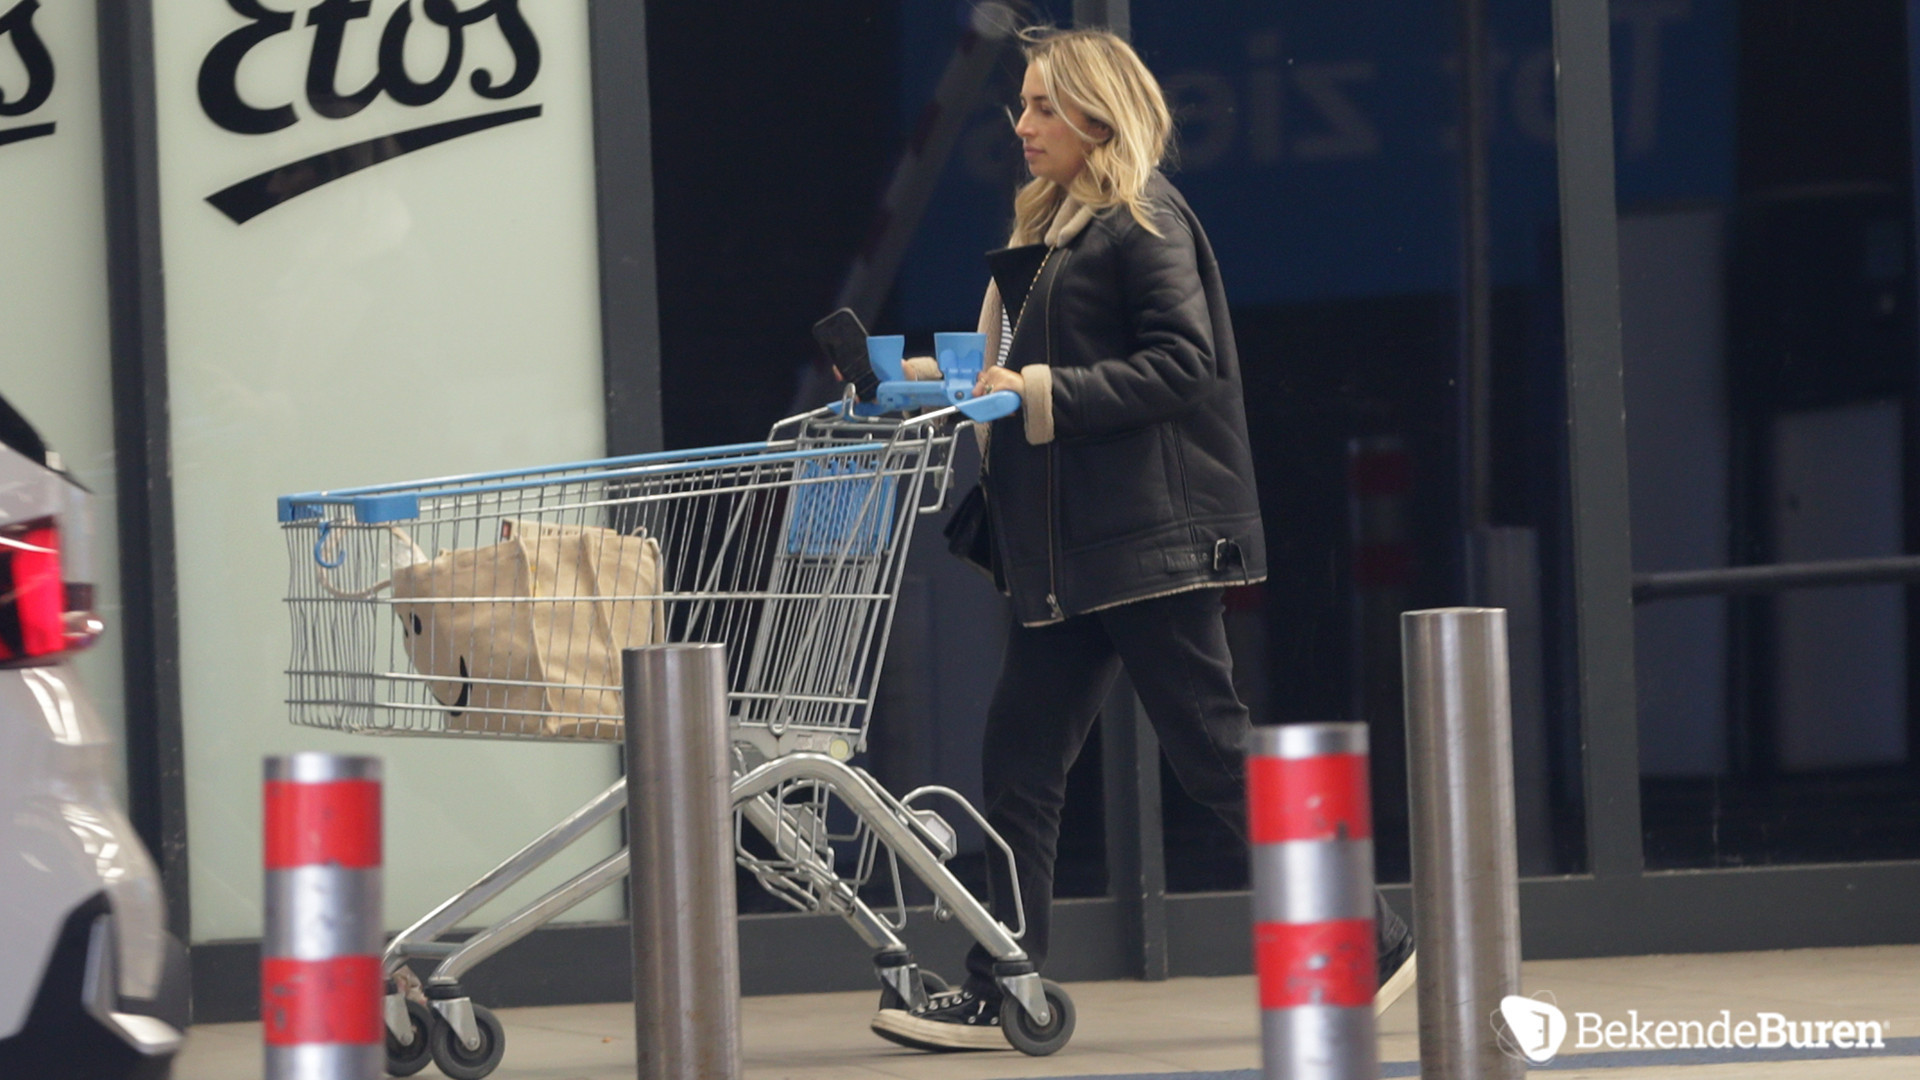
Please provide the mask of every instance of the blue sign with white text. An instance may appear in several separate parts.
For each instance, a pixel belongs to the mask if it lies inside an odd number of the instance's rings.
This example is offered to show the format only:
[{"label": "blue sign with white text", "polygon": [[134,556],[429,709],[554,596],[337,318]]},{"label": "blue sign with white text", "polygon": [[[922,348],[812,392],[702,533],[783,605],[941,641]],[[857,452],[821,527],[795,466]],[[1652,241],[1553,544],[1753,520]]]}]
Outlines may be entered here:
[{"label": "blue sign with white text", "polygon": [[[1234,302],[1248,304],[1452,291],[1459,277],[1460,190],[1456,135],[1456,29],[1452,2],[1310,5],[1232,0],[1133,0],[1132,40],[1163,83],[1178,118],[1179,161],[1172,174],[1207,226]],[[1733,0],[1613,0],[1616,172],[1620,204],[1727,201],[1733,189]],[[1490,147],[1492,240],[1496,283],[1537,281],[1554,248],[1558,204],[1550,5],[1535,0],[1489,0],[1493,124]],[[1004,242],[1019,154],[1003,107],[1017,90],[1011,78],[997,83],[969,122],[936,193],[899,280],[902,319],[909,327],[970,324],[986,277],[980,252]],[[965,6],[910,5],[903,13],[903,120],[925,104],[956,40]]]}]

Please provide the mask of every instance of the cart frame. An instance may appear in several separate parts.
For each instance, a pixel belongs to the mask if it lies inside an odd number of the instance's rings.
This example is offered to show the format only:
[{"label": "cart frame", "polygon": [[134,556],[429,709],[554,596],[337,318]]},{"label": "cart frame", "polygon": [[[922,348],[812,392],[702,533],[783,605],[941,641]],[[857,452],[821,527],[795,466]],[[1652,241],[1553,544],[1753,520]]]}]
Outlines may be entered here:
[{"label": "cart frame", "polygon": [[[400,560],[384,566],[367,537],[458,508],[490,507],[487,517],[516,523],[564,508],[620,506],[622,497],[695,498],[702,478],[729,477],[731,494],[785,490],[782,526],[759,541],[773,545],[772,582],[787,568],[818,592],[743,589],[737,574],[726,591],[682,590],[688,579],[667,574],[656,591],[619,600],[675,607],[672,633],[718,628],[727,647],[737,861],[771,893],[799,910],[839,915],[874,953],[884,1003],[912,1011],[928,1005],[926,981],[900,936],[906,917],[899,863],[934,893],[936,918],[954,918],[996,959],[995,977],[1035,1030],[1054,1022],[1048,996],[1065,994],[1041,980],[1019,943],[1026,921],[1015,885],[1016,926],[1004,926],[947,868],[959,834],[928,802],[944,798],[975,823],[1015,874],[1009,846],[964,797],[947,787],[922,787],[899,798],[848,759],[863,748],[914,523],[948,503],[954,442],[968,425],[1009,414],[1018,402],[1010,393],[969,400],[902,419],[885,419],[848,398],[777,423],[762,442],[282,497],[279,511],[294,566],[289,594],[296,630],[289,702],[294,722],[374,734],[555,738],[549,729],[462,731],[434,727],[446,703],[423,695],[436,676],[400,670],[390,645],[385,669],[318,670],[301,662],[368,656],[367,642],[302,639],[302,632],[381,634],[382,617],[358,617],[398,601],[379,596]],[[504,1037],[490,1013],[472,1002],[460,980],[477,965],[626,875],[629,855],[623,847],[456,945],[441,939],[627,805],[625,779],[617,781],[400,933],[384,952],[389,1057],[423,1062],[423,1017],[476,1054]],[[802,682],[832,642],[815,640],[824,625],[849,636],[833,693]],[[860,894],[884,862],[894,885],[894,912],[876,911]],[[606,743],[618,727],[578,712],[566,741]],[[765,605],[759,618],[700,620],[702,605]],[[833,834],[827,821],[833,801],[853,812],[853,832]],[[524,495],[561,487],[586,501],[552,503]],[[408,965],[413,960],[439,961],[423,982]],[[474,678],[466,682],[537,687],[531,680]],[[549,719],[552,711],[502,709],[500,715]],[[460,525],[447,535],[478,538],[483,530]],[[302,575],[316,575],[326,595],[306,587]],[[866,592],[831,592],[849,580]],[[502,604],[501,596],[451,602]],[[389,578],[369,588],[365,580],[385,570]],[[707,580],[723,581],[718,557]],[[728,535],[755,522],[727,522]],[[402,531],[418,556],[432,557]]]}]

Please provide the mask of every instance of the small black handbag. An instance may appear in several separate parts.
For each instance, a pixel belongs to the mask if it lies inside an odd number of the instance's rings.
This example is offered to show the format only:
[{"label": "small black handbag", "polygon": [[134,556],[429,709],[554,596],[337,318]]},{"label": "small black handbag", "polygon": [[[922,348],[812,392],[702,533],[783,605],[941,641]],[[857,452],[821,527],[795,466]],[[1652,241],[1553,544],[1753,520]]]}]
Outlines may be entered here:
[{"label": "small black handbag", "polygon": [[997,582],[994,570],[994,538],[984,485],[976,484],[961,501],[943,529],[950,553]]}]

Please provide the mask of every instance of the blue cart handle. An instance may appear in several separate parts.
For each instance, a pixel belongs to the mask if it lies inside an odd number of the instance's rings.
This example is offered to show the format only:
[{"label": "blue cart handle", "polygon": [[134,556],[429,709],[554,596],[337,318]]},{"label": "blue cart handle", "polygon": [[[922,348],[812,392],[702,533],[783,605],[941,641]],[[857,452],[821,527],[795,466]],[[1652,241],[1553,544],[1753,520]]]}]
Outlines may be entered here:
[{"label": "blue cart handle", "polygon": [[981,422],[993,421],[1013,414],[1021,408],[1022,400],[1018,393],[1008,390],[1001,390],[957,403],[955,407],[970,420]]}]

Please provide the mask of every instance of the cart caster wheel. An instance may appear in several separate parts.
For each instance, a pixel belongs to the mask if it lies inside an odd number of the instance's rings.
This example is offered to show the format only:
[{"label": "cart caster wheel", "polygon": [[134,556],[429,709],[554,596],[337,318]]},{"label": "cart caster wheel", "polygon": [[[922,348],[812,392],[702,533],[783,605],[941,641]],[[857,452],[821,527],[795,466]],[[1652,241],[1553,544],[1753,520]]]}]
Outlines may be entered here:
[{"label": "cart caster wheel", "polygon": [[1037,1025],[1015,998],[1010,994],[1003,998],[1001,1009],[1001,1024],[1005,1037],[1014,1048],[1030,1056],[1044,1056],[1052,1054],[1063,1048],[1071,1038],[1075,1025],[1075,1011],[1071,999],[1062,987],[1050,980],[1041,980],[1050,1014],[1050,1022],[1044,1027]]},{"label": "cart caster wheel", "polygon": [[472,1008],[480,1036],[479,1047],[469,1050],[447,1022],[436,1017],[431,1029],[430,1043],[432,1060],[440,1070],[453,1080],[481,1080],[495,1070],[503,1057],[505,1045],[504,1029],[493,1013],[485,1007],[475,1004]]},{"label": "cart caster wheel", "polygon": [[406,1004],[414,1040],[409,1044],[402,1045],[390,1030],[386,1034],[386,1071],[388,1075],[398,1077],[411,1076],[423,1070],[432,1059],[430,1039],[434,1021],[433,1012],[425,1005],[409,999]]}]

